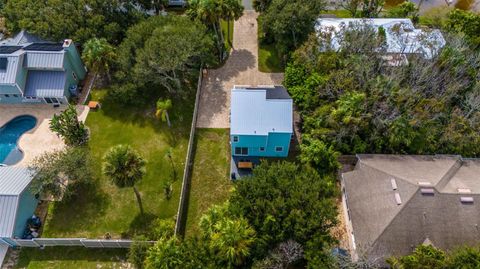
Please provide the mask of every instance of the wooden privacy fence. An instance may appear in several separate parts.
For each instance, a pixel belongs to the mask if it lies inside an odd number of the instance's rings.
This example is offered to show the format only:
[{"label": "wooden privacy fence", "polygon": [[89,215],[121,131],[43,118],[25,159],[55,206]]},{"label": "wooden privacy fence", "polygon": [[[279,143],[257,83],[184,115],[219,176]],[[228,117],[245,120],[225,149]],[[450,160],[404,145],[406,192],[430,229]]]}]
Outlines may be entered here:
[{"label": "wooden privacy fence", "polygon": [[200,73],[198,79],[195,101],[194,109],[191,127],[186,158],[183,177],[182,181],[182,185],[175,227],[175,235],[182,237],[184,236],[187,214],[188,200],[190,185],[191,171],[193,159],[193,153],[194,141],[198,111],[199,102],[201,90],[203,79],[203,64],[200,68]]},{"label": "wooden privacy fence", "polygon": [[[39,247],[58,246],[82,246],[88,248],[130,248],[133,241],[131,240],[98,239],[73,238],[38,238],[34,239],[9,239],[7,243],[13,247],[12,242],[15,246],[24,247],[34,247],[41,248]],[[156,241],[147,241],[152,244]]]}]

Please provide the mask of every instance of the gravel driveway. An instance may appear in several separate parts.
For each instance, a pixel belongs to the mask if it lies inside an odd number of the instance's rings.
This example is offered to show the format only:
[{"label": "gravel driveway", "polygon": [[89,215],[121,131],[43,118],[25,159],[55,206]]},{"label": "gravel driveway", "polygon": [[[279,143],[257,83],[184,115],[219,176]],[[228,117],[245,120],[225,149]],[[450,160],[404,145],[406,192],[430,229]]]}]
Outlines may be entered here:
[{"label": "gravel driveway", "polygon": [[197,128],[229,128],[230,96],[230,92],[234,85],[278,85],[282,83],[283,79],[283,73],[263,73],[258,70],[257,15],[256,11],[246,10],[241,18],[235,22],[234,27],[233,49],[227,61],[221,68],[213,70],[209,70],[203,82],[199,105],[199,109],[197,123]]}]

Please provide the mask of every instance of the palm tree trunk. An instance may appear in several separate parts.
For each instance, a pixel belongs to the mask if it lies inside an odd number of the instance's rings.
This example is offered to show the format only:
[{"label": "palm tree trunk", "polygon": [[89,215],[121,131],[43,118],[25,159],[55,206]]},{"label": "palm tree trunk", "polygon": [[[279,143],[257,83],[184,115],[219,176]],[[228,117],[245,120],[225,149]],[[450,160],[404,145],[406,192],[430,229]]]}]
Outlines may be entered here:
[{"label": "palm tree trunk", "polygon": [[171,123],[169,117],[168,111],[165,111],[166,115],[166,118],[169,129],[171,127]]},{"label": "palm tree trunk", "polygon": [[144,215],[144,211],[141,199],[141,196],[138,190],[134,185],[133,188],[133,189],[138,203],[141,214],[142,215]]},{"label": "palm tree trunk", "polygon": [[[221,62],[223,59],[223,44],[220,42],[223,42],[223,39],[219,33],[216,22],[214,22],[213,25],[215,33],[217,36],[217,44],[220,56],[219,54],[219,58]],[[220,31],[221,33],[221,28]]]},{"label": "palm tree trunk", "polygon": [[227,39],[229,44],[232,49],[234,49],[233,45],[230,38],[230,19],[227,19]]}]

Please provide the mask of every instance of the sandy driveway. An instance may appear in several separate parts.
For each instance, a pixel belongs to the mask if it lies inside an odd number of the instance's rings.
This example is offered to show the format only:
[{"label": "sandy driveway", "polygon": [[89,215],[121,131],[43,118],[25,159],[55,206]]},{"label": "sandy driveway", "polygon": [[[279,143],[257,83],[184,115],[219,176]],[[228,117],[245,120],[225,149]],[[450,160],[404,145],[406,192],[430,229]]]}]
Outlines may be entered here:
[{"label": "sandy driveway", "polygon": [[208,73],[204,80],[199,105],[199,111],[197,123],[197,128],[229,128],[230,96],[230,91],[234,85],[278,85],[283,82],[283,73],[261,73],[258,68],[257,18],[258,14],[250,10],[246,10],[243,15],[234,25],[234,31],[233,50],[229,58],[222,68],[212,70],[208,70]]}]

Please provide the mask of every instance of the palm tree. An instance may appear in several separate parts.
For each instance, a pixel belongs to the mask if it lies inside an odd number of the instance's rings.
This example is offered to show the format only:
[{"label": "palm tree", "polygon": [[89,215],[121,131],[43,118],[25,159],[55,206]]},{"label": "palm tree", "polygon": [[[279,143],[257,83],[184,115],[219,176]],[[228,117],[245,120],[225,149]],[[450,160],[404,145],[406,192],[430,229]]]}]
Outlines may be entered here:
[{"label": "palm tree", "polygon": [[171,123],[169,117],[168,111],[172,108],[172,103],[170,99],[167,99],[165,100],[160,99],[157,101],[156,108],[157,109],[155,114],[157,118],[161,119],[163,122],[167,122],[168,126],[171,127]]},{"label": "palm tree", "polygon": [[220,11],[221,9],[220,15],[223,19],[227,21],[227,40],[230,46],[233,48],[233,44],[231,43],[230,36],[230,26],[231,20],[237,20],[243,15],[244,7],[240,1],[241,0],[220,0]]},{"label": "palm tree", "polygon": [[220,55],[220,59],[222,59],[224,41],[222,32],[220,28],[220,19],[221,17],[218,11],[218,0],[190,0],[189,3],[189,8],[186,13],[190,17],[193,19],[197,19],[201,21],[205,24],[213,28],[214,32],[217,37],[217,45]]},{"label": "palm tree", "polygon": [[110,72],[110,63],[112,63],[115,58],[115,54],[114,47],[108,43],[105,38],[92,38],[85,43],[83,49],[82,58],[85,63],[90,70],[95,73],[94,80],[99,73],[105,73],[109,81],[111,81]]},{"label": "palm tree", "polygon": [[[189,3],[189,10],[187,10],[187,14],[193,19],[197,19],[209,26],[212,27],[217,37],[217,44],[220,54],[220,59],[223,60],[224,44],[224,40],[223,33],[220,26],[220,19],[226,19],[229,25],[231,19],[237,20],[243,13],[243,6],[240,2],[240,0],[191,0]],[[230,34],[228,28],[228,36]]]},{"label": "palm tree", "polygon": [[110,178],[113,183],[119,188],[132,187],[136,196],[136,197],[142,216],[144,213],[140,194],[135,185],[138,181],[142,179],[146,172],[146,162],[137,152],[127,145],[118,145],[111,148],[105,155],[103,159],[103,165],[102,170],[104,175]]},{"label": "palm tree", "polygon": [[255,241],[255,232],[244,218],[234,219],[225,218],[215,224],[214,229],[217,231],[212,234],[210,244],[211,248],[217,251],[219,257],[224,257],[229,268],[233,268],[243,263],[246,257],[250,256],[250,249]]}]

